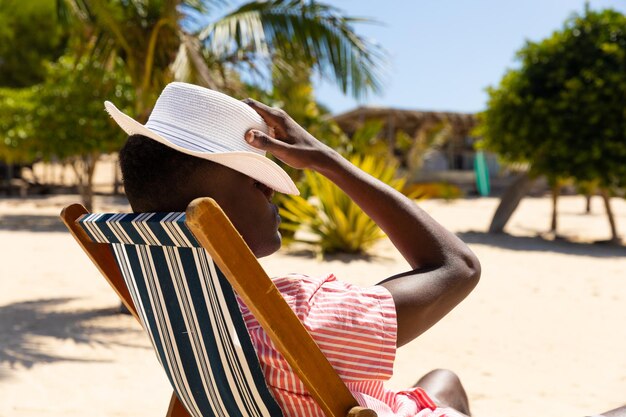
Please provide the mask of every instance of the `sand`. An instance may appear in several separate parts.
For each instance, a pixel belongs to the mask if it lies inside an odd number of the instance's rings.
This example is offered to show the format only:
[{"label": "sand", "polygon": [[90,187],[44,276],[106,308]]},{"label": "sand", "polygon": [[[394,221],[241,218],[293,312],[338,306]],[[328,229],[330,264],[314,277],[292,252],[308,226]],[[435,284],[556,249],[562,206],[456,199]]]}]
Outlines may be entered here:
[{"label": "sand", "polygon": [[[482,261],[483,276],[476,290],[457,308],[421,337],[398,351],[395,372],[389,386],[399,389],[413,384],[420,375],[434,368],[453,368],[465,383],[475,417],[584,416],[626,404],[626,247],[587,242],[609,238],[609,230],[600,199],[593,200],[593,213],[585,216],[583,197],[562,197],[560,204],[560,233],[569,240],[551,240],[540,236],[549,224],[550,203],[547,198],[525,199],[507,227],[507,234],[494,236],[484,233],[498,201],[494,198],[457,200],[449,203],[437,200],[424,201],[421,206],[467,242]],[[23,200],[0,199],[0,417],[53,416],[164,416],[171,390],[144,333],[131,317],[114,314],[118,304],[116,297],[56,218],[62,206],[78,199],[72,195]],[[261,261],[271,275],[298,271],[312,275],[331,272],[348,281],[366,286],[409,268],[388,241],[381,241],[370,258],[339,256],[322,261],[304,251],[283,251]],[[612,199],[619,227],[626,236],[626,202],[622,199]],[[122,199],[98,198],[99,210],[128,210]]]}]

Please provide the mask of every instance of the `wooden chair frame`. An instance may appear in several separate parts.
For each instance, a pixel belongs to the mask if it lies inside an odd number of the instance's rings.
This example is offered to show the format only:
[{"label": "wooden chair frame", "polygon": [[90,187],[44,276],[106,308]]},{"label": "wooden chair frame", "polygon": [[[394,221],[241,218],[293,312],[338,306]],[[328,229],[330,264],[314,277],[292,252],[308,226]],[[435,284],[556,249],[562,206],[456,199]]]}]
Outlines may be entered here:
[{"label": "wooden chair frame", "polygon": [[[278,349],[305,385],[327,417],[376,417],[376,413],[372,410],[358,406],[357,402],[297,317],[292,311],[233,225],[216,202],[209,198],[199,198],[190,203],[186,211],[186,224],[198,241],[208,252],[238,294],[249,308]],[[133,316],[139,321],[137,312],[109,244],[92,242],[77,221],[82,216],[89,213],[81,204],[74,204],[63,208],[61,218],[73,236],[115,291]],[[190,417],[174,392],[166,417]]]}]

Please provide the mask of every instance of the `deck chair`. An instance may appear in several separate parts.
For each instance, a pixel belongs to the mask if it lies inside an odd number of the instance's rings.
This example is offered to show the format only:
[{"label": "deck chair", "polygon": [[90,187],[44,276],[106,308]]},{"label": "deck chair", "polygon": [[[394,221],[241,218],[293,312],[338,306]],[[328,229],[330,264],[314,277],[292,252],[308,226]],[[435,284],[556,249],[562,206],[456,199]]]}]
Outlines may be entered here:
[{"label": "deck chair", "polygon": [[185,213],[106,214],[89,213],[82,205],[76,204],[64,208],[60,215],[70,232],[117,293],[122,302],[141,324],[148,334],[162,366],[174,390],[166,417],[235,417],[279,417],[283,414],[267,387],[234,293],[239,295],[328,417],[377,417],[373,410],[360,407],[297,317],[289,307],[232,224],[214,200],[203,198],[192,201]]}]

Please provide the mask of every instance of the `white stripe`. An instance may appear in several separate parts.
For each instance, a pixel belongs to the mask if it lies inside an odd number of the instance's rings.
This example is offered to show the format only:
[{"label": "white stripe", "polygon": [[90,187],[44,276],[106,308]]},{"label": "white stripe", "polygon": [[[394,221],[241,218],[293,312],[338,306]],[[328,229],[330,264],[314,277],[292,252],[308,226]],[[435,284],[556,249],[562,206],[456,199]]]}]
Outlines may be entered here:
[{"label": "white stripe", "polygon": [[[332,356],[332,361],[347,363],[352,363],[359,366],[369,366],[372,361],[372,355],[360,355],[349,352],[337,350],[329,349],[325,349],[326,356]],[[380,362],[385,362],[385,363],[393,365],[393,359],[379,359]],[[363,359],[369,362],[360,362],[355,359]],[[340,356],[349,358],[347,359],[343,359],[339,358]],[[390,354],[388,355],[382,355],[385,356],[394,356]],[[380,354],[380,351],[372,353],[376,353]],[[353,349],[347,349],[350,351]],[[349,360],[354,359],[356,360]]]},{"label": "white stripe", "polygon": [[176,226],[172,224],[170,218],[179,213],[169,213],[160,223],[164,231],[172,241],[174,245],[179,247],[184,246],[181,241],[181,240],[178,236],[177,229],[176,231]]},{"label": "white stripe", "polygon": [[[363,332],[356,331],[352,331],[345,327],[338,328],[336,325],[338,322],[336,315],[320,314],[314,314],[316,315],[307,316],[305,320],[305,325],[312,328],[312,331],[321,330],[333,330],[337,332],[341,332],[343,334],[354,334],[359,336],[363,336]],[[358,330],[358,329],[371,331],[373,326],[361,325],[350,323],[350,329]],[[308,326],[311,324],[320,324],[324,325],[323,327],[313,326]],[[377,339],[379,338],[372,334],[371,339]],[[382,331],[385,326],[380,326]],[[375,317],[380,318],[380,315]],[[362,317],[363,315],[358,316]]]},{"label": "white stripe", "polygon": [[118,240],[122,243],[131,244],[133,243],[131,238],[128,235],[120,223],[120,219],[121,220],[128,215],[124,214],[116,214],[110,218],[107,222]]},{"label": "white stripe", "polygon": [[142,213],[134,219],[131,222],[140,236],[144,240],[145,244],[158,246],[159,244],[158,239],[153,234],[151,230],[146,226],[145,222],[149,220],[153,215],[153,213]]},{"label": "white stripe", "polygon": [[[381,373],[374,370],[381,371],[388,371],[390,366],[379,366],[371,364],[353,363],[352,364],[342,361],[341,362],[345,365],[343,366],[337,363],[333,363],[333,368],[337,371],[344,371],[344,377],[356,378],[355,374],[366,375],[370,376],[374,375],[378,375]],[[355,369],[354,366],[361,366],[369,369],[363,370],[359,369]]]},{"label": "white stripe", "polygon": [[[324,350],[334,350],[331,348],[335,347],[341,349],[341,348],[346,349],[346,343],[334,343],[327,341],[322,341],[316,340],[316,343]],[[380,349],[372,349],[365,347],[359,347],[349,344],[349,349],[352,351],[358,351],[366,353],[372,353],[377,355],[380,354]]]},{"label": "white stripe", "polygon": [[104,235],[99,229],[95,223],[103,214],[97,213],[88,215],[88,220],[84,223],[94,237],[95,241],[102,243],[108,243],[108,241]]},{"label": "white stripe", "polygon": [[[373,301],[370,305],[364,303],[360,303],[353,297],[347,298],[344,296],[338,296],[326,294],[323,294],[323,300],[317,301],[316,300],[315,305],[321,308],[326,306],[330,306],[335,309],[342,309],[346,307],[351,307],[355,309],[360,312],[363,311],[368,311],[373,306],[377,307],[379,303],[378,302],[374,303]],[[355,299],[355,302],[351,302],[349,298]]]},{"label": "white stripe", "polygon": [[165,231],[168,235],[178,246],[187,247],[193,247],[192,243],[191,243],[187,237],[182,231],[179,224],[177,222],[180,218],[184,216],[184,213],[172,213],[173,218],[170,220],[169,215],[163,220],[167,220],[167,222],[163,224]]},{"label": "white stripe", "polygon": [[[307,319],[316,320],[337,322],[337,316],[350,317],[350,309],[343,309],[337,308],[332,312],[328,310],[322,311],[313,310],[309,312]],[[369,319],[375,323],[385,323],[395,325],[396,321],[390,311],[386,311],[374,313],[370,313],[371,309],[367,311],[358,312],[358,317],[360,318]]]}]

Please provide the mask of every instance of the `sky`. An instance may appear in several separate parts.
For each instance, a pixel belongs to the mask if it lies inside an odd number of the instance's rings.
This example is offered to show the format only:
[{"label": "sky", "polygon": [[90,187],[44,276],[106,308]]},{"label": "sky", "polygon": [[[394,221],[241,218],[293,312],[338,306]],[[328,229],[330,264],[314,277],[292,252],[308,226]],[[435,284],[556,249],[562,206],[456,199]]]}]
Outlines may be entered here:
[{"label": "sky", "polygon": [[[352,98],[344,96],[334,84],[316,80],[316,98],[334,113],[350,110],[359,105],[384,106],[411,109],[468,112],[476,112],[484,109],[487,97],[486,86],[496,86],[507,69],[515,66],[515,52],[523,46],[526,40],[538,41],[562,27],[564,21],[574,12],[583,12],[585,0],[348,0],[325,0],[352,16],[371,18],[380,23],[355,25],[356,33],[377,41],[389,54],[389,63],[382,93],[358,102]],[[626,14],[626,0],[590,0],[591,9],[614,8]]]}]

